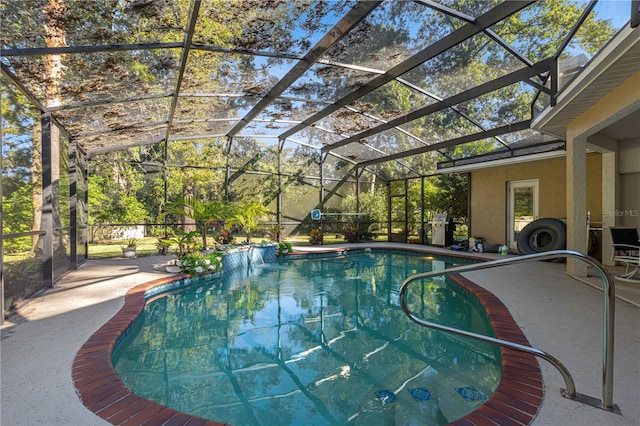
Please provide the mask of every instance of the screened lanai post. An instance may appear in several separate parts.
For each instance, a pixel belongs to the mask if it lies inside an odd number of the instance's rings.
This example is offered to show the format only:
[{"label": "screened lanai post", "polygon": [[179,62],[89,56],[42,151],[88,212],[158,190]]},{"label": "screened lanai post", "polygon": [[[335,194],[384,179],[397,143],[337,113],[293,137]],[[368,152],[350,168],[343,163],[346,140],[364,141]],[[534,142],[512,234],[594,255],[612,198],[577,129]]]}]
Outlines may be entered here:
[{"label": "screened lanai post", "polygon": [[408,243],[409,229],[409,201],[408,195],[409,189],[409,184],[408,179],[404,178],[404,205],[405,209],[404,222],[404,243]]},{"label": "screened lanai post", "polygon": [[[3,255],[4,251],[3,242],[4,238],[3,229],[4,228],[3,223],[0,223],[0,302],[2,306],[0,308],[1,317],[0,318],[0,325],[4,324],[5,313],[4,282],[4,277],[3,273],[4,267],[4,262]],[[4,221],[3,216],[3,203],[0,202],[0,222]],[[0,200],[4,199],[3,198],[2,183],[2,175],[0,175]],[[4,170],[3,161],[4,155],[0,155],[0,170]],[[0,153],[3,149],[3,138],[0,138]]]},{"label": "screened lanai post", "polygon": [[89,253],[89,208],[88,210],[89,202],[89,196],[88,163],[89,161],[87,153],[81,146],[75,147],[81,156],[82,162],[83,194],[82,211],[82,216],[83,220],[82,224],[83,258],[83,262],[88,261]]},{"label": "screened lanai post", "polygon": [[275,234],[276,238],[276,242],[280,242],[282,235],[282,196],[283,198],[282,189],[282,154],[284,147],[285,140],[279,137],[278,149],[277,162],[278,184],[276,206],[276,214],[277,228]]},{"label": "screened lanai post", "polygon": [[75,142],[70,140],[68,148],[69,166],[68,175],[69,173],[69,190],[70,234],[70,268],[74,270],[78,268],[77,255],[77,173],[77,152]]},{"label": "screened lanai post", "polygon": [[424,217],[425,217],[425,176],[421,176],[421,197],[420,220],[420,240],[423,245],[427,244],[427,236]]},{"label": "screened lanai post", "polygon": [[[165,141],[164,146],[163,174],[163,208],[167,207],[168,201],[167,191],[168,189],[168,173],[167,150],[167,141]],[[168,232],[167,223],[168,219],[166,215],[163,218],[163,237],[167,239]]]},{"label": "screened lanai post", "polygon": [[[165,209],[168,203],[168,166],[168,138],[165,137],[163,143],[163,209]],[[168,220],[167,215],[163,216],[163,237],[167,239],[168,231],[167,224]]]},{"label": "screened lanai post", "polygon": [[467,217],[466,221],[467,223],[467,243],[472,234],[471,223],[471,204],[472,184],[471,173],[466,173],[467,177]]},{"label": "screened lanai post", "polygon": [[391,181],[386,181],[387,191],[387,241],[390,242],[392,241],[391,237],[392,233],[392,208],[391,185]]},{"label": "screened lanai post", "polygon": [[[319,170],[320,179],[319,202],[319,208],[321,212],[324,211],[324,194],[325,190],[324,183],[324,164],[327,157],[328,157],[328,153],[321,152]],[[324,230],[322,216],[319,222],[321,234],[321,246],[324,242]]]},{"label": "screened lanai post", "polygon": [[326,192],[326,196],[322,196],[321,205],[324,205],[324,200],[328,200],[330,197],[334,196],[343,185],[349,181],[349,178],[353,177],[355,170],[355,165],[345,173],[345,174],[337,183],[332,189]]},{"label": "screened lanai post", "polygon": [[[602,208],[603,212],[614,212],[616,205],[616,194],[619,189],[619,176],[616,168],[618,152],[606,150],[601,154],[602,158]],[[602,263],[606,266],[614,266],[615,264],[613,253],[613,247],[610,233],[603,232],[601,241],[602,259]],[[603,214],[601,228],[604,230],[616,226],[616,219],[615,215],[609,214]],[[617,148],[617,142],[612,145]]]},{"label": "screened lanai post", "polygon": [[231,201],[231,194],[229,188],[231,181],[230,160],[229,160],[233,139],[233,137],[229,136],[227,138],[226,150],[225,176],[225,184],[224,188],[225,194],[225,201]]},{"label": "screened lanai post", "polygon": [[[360,213],[360,177],[363,171],[364,170],[355,165],[356,185],[356,213]],[[360,231],[360,216],[356,214],[356,229]]]},{"label": "screened lanai post", "polygon": [[559,65],[559,61],[556,57],[552,62],[549,73],[551,79],[550,83],[551,85],[550,106],[552,107],[556,106],[557,102],[558,87],[558,77],[559,73],[558,69]]},{"label": "screened lanai post", "polygon": [[51,129],[52,125],[50,112],[41,114],[41,142],[42,152],[41,156],[42,166],[42,211],[40,228],[39,230],[45,232],[39,236],[39,243],[42,247],[43,277],[43,287],[50,288],[53,284],[53,215],[52,156]]}]

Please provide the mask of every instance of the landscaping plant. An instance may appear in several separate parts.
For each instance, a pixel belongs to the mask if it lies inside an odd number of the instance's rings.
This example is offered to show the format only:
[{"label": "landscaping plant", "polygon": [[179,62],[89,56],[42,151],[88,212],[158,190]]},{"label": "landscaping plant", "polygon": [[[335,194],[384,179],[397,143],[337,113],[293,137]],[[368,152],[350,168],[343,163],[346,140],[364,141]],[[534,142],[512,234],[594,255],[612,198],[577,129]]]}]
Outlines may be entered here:
[{"label": "landscaping plant", "polygon": [[168,215],[176,215],[186,217],[193,219],[202,239],[203,247],[207,249],[207,228],[213,223],[225,219],[229,213],[229,206],[225,203],[217,201],[202,201],[192,196],[186,196],[175,202],[169,203],[160,217],[161,220]]},{"label": "landscaping plant", "polygon": [[278,245],[278,256],[282,256],[286,253],[289,253],[293,251],[292,246],[290,242],[279,242]]},{"label": "landscaping plant", "polygon": [[172,245],[174,244],[177,246],[175,254],[180,259],[184,256],[196,252],[197,248],[197,243],[195,239],[198,235],[197,231],[186,232],[181,229],[176,229],[171,237],[166,239],[161,239],[161,243],[162,242],[168,245]]},{"label": "landscaping plant", "polygon": [[312,229],[309,233],[309,242],[313,245],[317,245],[321,244],[323,239],[322,232],[320,229]]},{"label": "landscaping plant", "polygon": [[222,266],[222,252],[214,252],[207,254],[196,252],[184,255],[180,260],[180,267],[183,273],[187,273],[192,277],[200,274],[220,271]]},{"label": "landscaping plant", "polygon": [[259,219],[265,216],[270,210],[258,202],[244,201],[233,206],[231,215],[228,218],[228,223],[232,225],[236,225],[242,228],[246,235],[246,242],[250,244],[253,231],[257,230]]}]

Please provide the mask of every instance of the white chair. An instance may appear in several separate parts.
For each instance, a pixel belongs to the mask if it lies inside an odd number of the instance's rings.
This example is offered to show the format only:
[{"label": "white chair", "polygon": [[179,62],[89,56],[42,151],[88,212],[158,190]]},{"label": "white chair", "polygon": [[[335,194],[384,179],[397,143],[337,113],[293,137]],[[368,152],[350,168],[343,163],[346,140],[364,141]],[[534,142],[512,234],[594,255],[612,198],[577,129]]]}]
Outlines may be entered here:
[{"label": "white chair", "polygon": [[640,242],[637,229],[630,227],[611,227],[610,230],[613,243],[612,261],[623,263],[627,266],[624,274],[616,275],[616,278],[625,281],[640,283]]}]

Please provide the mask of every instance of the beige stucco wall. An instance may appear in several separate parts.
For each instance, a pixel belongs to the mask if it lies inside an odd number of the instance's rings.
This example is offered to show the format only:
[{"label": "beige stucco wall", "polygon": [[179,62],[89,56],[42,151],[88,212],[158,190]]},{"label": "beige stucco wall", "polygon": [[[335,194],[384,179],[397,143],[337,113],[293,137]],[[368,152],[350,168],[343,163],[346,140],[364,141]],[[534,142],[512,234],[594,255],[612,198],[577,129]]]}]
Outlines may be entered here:
[{"label": "beige stucco wall", "polygon": [[616,207],[615,220],[614,224],[620,226],[628,226],[640,229],[640,138],[621,140],[619,144],[620,148],[619,153],[620,192],[617,206]]},{"label": "beige stucco wall", "polygon": [[[471,172],[470,220],[471,230],[469,235],[483,237],[487,243],[506,244],[507,234],[507,184],[511,181],[537,179],[539,187],[539,217],[566,218],[566,164],[565,157],[491,168]],[[602,209],[601,205],[602,191],[602,177],[601,154],[588,154],[587,163],[588,172],[587,177],[588,205],[592,221],[598,222],[602,220]]]}]

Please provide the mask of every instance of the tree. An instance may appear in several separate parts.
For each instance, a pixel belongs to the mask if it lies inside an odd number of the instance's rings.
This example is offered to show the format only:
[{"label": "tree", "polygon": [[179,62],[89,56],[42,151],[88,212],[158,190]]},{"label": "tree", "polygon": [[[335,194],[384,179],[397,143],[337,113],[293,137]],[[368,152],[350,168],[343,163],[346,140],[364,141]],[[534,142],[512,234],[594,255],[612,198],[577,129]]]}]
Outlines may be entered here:
[{"label": "tree", "polygon": [[[99,238],[99,233],[102,230],[106,229],[99,226],[105,224],[142,224],[148,221],[152,217],[149,213],[147,209],[137,196],[136,192],[128,193],[122,190],[122,186],[113,181],[112,178],[93,174],[88,177],[89,184],[88,197],[88,206],[90,214],[89,223],[93,225],[94,239]],[[111,239],[114,235],[109,229],[105,237]]]},{"label": "tree", "polygon": [[232,212],[228,218],[228,223],[234,225],[240,226],[244,231],[246,235],[246,239],[247,243],[251,243],[252,232],[257,228],[259,219],[265,216],[270,211],[265,206],[258,202],[254,201],[241,201],[233,206]]},{"label": "tree", "polygon": [[446,212],[454,217],[463,218],[467,218],[468,186],[468,175],[464,174],[452,174],[450,175],[439,175],[425,180],[425,199],[426,209],[433,212]]},{"label": "tree", "polygon": [[[360,192],[359,212],[357,209],[357,201],[355,193],[346,194],[342,200],[341,212],[357,212],[365,214],[369,227],[366,229],[359,228],[360,231],[371,231],[379,224],[387,221],[387,201],[386,192],[378,190],[379,185],[375,185],[375,179],[373,179],[369,190]],[[365,185],[361,181],[361,186]]]},{"label": "tree", "polygon": [[175,215],[192,218],[195,222],[196,226],[199,230],[202,238],[204,250],[208,247],[206,236],[208,226],[217,221],[224,220],[229,214],[229,207],[224,203],[219,201],[203,202],[192,196],[187,196],[177,202],[169,203],[161,216],[162,219],[168,215]]},{"label": "tree", "polygon": [[[40,227],[42,189],[40,147],[40,135],[39,114],[30,104],[26,97],[7,81],[3,76],[0,80],[1,87],[0,116],[0,123],[2,130],[2,147],[3,165],[2,169],[3,202],[5,214],[3,225],[5,233],[22,232],[36,230]],[[39,236],[33,234],[29,248],[34,253]],[[27,249],[27,245],[20,243],[20,249]],[[6,244],[10,247],[13,242],[9,239]],[[29,199],[24,198],[25,194],[30,194]],[[10,217],[7,212],[12,212]]]}]

